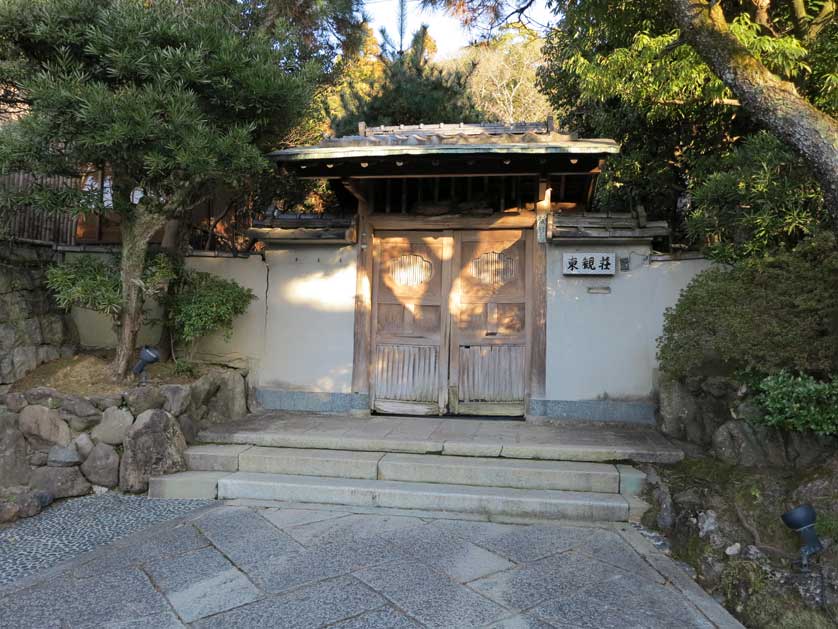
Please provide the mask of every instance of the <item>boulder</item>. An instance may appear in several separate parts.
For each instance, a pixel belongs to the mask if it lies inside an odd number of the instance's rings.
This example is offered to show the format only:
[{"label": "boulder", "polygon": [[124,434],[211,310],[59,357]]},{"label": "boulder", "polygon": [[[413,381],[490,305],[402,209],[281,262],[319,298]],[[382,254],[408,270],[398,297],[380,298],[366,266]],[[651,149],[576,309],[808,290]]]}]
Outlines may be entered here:
[{"label": "boulder", "polygon": [[177,416],[181,415],[188,409],[191,397],[191,391],[189,385],[170,384],[159,388],[165,399],[163,408],[172,415]]},{"label": "boulder", "polygon": [[99,411],[103,411],[111,407],[118,407],[122,405],[123,401],[123,397],[122,393],[114,393],[112,394],[107,394],[99,396],[92,396],[88,398],[89,402],[95,406]]},{"label": "boulder", "polygon": [[55,389],[47,387],[38,387],[27,390],[24,394],[29,405],[45,406],[53,409],[57,409],[62,406],[64,395]]},{"label": "boulder", "polygon": [[810,504],[816,508],[819,518],[824,519],[828,516],[838,521],[838,454],[834,454],[826,463],[807,472],[806,478],[792,493],[792,504]]},{"label": "boulder", "polygon": [[0,523],[11,523],[18,519],[20,510],[19,505],[14,501],[5,499],[0,496]]},{"label": "boulder", "polygon": [[131,389],[124,393],[124,398],[125,402],[132,414],[136,417],[147,410],[164,408],[165,398],[160,390],[155,387],[146,386]]},{"label": "boulder", "polygon": [[205,420],[209,423],[217,423],[241,418],[247,415],[247,395],[245,379],[236,371],[230,370],[215,372],[219,385],[215,393],[207,403],[208,411]]},{"label": "boulder", "polygon": [[18,427],[18,415],[10,412],[0,410],[0,488],[16,485],[24,485],[28,483],[30,474],[30,469],[27,462],[29,450],[23,434]]},{"label": "boulder", "polygon": [[68,467],[80,465],[82,463],[82,459],[78,452],[72,445],[66,447],[60,446],[54,446],[49,450],[48,455],[47,465],[54,467]]},{"label": "boulder", "polygon": [[[0,351],[7,352],[13,349],[17,343],[17,332],[14,326],[7,324],[0,324]],[[1,316],[0,320],[2,320]]]},{"label": "boulder", "polygon": [[30,345],[36,346],[41,344],[43,341],[41,330],[38,320],[34,318],[21,320],[18,324],[18,335],[20,342]]},{"label": "boulder", "polygon": [[66,413],[63,409],[59,411],[61,418],[67,422],[75,433],[88,432],[100,422],[102,418],[102,413],[97,410],[97,414],[95,415],[80,417]]},{"label": "boulder", "polygon": [[40,327],[44,343],[55,345],[61,345],[64,341],[64,319],[61,315],[55,314],[40,317]]},{"label": "boulder", "polygon": [[35,492],[28,492],[22,493],[15,497],[15,502],[18,507],[18,518],[24,518],[31,517],[40,513],[42,509],[42,505]]},{"label": "boulder", "polygon": [[55,346],[49,345],[42,345],[37,347],[36,354],[37,363],[40,365],[46,363],[56,360],[60,357],[59,351],[57,350]]},{"label": "boulder", "polygon": [[659,396],[659,428],[664,434],[677,439],[686,439],[687,425],[697,421],[697,406],[695,400],[686,385],[676,380],[666,380],[660,383]]},{"label": "boulder", "polygon": [[196,424],[193,420],[190,414],[185,413],[177,417],[179,425],[183,433],[187,443],[191,445],[196,443],[199,430]]},{"label": "boulder", "polygon": [[169,413],[160,409],[151,409],[142,413],[128,430],[124,442],[124,451],[120,466],[120,488],[124,491],[138,493],[147,491],[149,476],[174,473],[186,470],[184,452],[187,446],[184,436],[176,419]]},{"label": "boulder", "polygon": [[44,451],[32,450],[29,456],[29,462],[31,466],[43,466],[47,464],[48,458],[48,453]]},{"label": "boulder", "polygon": [[92,430],[91,436],[95,442],[103,442],[112,445],[117,445],[122,444],[127,431],[134,421],[134,418],[128,410],[111,406],[102,413],[102,421]]},{"label": "boulder", "polygon": [[15,392],[13,393],[8,393],[5,397],[5,404],[9,411],[17,413],[25,407],[28,403],[23,393]]},{"label": "boulder", "polygon": [[17,380],[24,377],[27,374],[37,368],[37,348],[33,345],[16,347],[11,353],[14,372],[14,379]]},{"label": "boulder", "polygon": [[86,479],[95,485],[111,488],[118,484],[119,476],[119,455],[113,447],[105,443],[98,443],[81,466],[81,470]]},{"label": "boulder", "polygon": [[91,438],[87,433],[83,433],[74,438],[72,443],[82,460],[86,459],[94,448],[94,443]]},{"label": "boulder", "polygon": [[79,417],[86,417],[99,415],[100,412],[91,402],[84,398],[79,396],[65,396],[61,402],[61,409],[72,415]]},{"label": "boulder", "polygon": [[712,453],[718,458],[728,463],[747,467],[764,466],[783,466],[788,463],[785,452],[785,447],[782,435],[778,430],[763,426],[753,426],[741,420],[732,420],[725,423],[714,432],[712,443]]},{"label": "boulder", "polygon": [[90,483],[83,477],[79,467],[40,467],[33,470],[30,482],[30,486],[34,489],[46,492],[56,499],[84,495],[89,493],[91,489]]},{"label": "boulder", "polygon": [[62,420],[56,410],[39,405],[30,405],[21,410],[19,417],[19,423],[20,429],[34,448],[46,451],[54,445],[67,446],[71,440],[71,434],[70,429],[66,422]]}]

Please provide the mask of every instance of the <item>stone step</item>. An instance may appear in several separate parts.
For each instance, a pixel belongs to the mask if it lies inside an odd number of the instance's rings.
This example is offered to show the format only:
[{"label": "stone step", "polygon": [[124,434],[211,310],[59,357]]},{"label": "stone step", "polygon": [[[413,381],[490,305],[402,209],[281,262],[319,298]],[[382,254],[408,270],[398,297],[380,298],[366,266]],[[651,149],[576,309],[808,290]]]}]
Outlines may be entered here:
[{"label": "stone step", "polygon": [[611,425],[583,425],[576,423],[542,426],[519,421],[493,421],[444,418],[420,418],[376,417],[367,419],[313,415],[278,417],[263,415],[250,418],[244,421],[212,426],[198,433],[198,441],[208,444],[229,444],[287,448],[424,454],[590,462],[633,462],[674,463],[683,459],[684,453],[653,429]]},{"label": "stone step", "polygon": [[243,472],[412,482],[526,489],[563,490],[636,495],[642,491],[645,475],[629,466],[598,463],[451,456],[424,454],[401,454],[377,452],[237,446],[231,445],[204,445],[190,447],[185,454],[190,471]]},{"label": "stone step", "polygon": [[618,494],[610,494],[553,490],[537,490],[381,480],[336,478],[242,472],[236,472],[218,479],[218,499],[244,499],[392,508],[465,513],[512,518],[563,519],[589,521],[629,521],[632,499]]}]

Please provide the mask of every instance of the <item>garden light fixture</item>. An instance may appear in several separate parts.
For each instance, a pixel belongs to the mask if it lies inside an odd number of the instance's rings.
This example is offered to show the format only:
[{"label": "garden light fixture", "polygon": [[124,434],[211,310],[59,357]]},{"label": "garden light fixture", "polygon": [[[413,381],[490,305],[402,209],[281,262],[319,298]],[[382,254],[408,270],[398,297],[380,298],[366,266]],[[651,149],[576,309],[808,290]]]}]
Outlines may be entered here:
[{"label": "garden light fixture", "polygon": [[147,373],[144,372],[147,365],[155,363],[160,360],[160,353],[158,349],[148,346],[144,346],[140,349],[139,356],[139,360],[134,367],[132,371],[135,375],[139,377],[140,383],[145,383],[147,379]]},{"label": "garden light fixture", "polygon": [[815,530],[816,514],[815,510],[810,504],[803,504],[783,514],[781,518],[786,526],[800,534],[802,545],[800,550],[801,566],[804,570],[808,568],[808,563],[809,557],[823,550],[823,546],[820,541]]}]

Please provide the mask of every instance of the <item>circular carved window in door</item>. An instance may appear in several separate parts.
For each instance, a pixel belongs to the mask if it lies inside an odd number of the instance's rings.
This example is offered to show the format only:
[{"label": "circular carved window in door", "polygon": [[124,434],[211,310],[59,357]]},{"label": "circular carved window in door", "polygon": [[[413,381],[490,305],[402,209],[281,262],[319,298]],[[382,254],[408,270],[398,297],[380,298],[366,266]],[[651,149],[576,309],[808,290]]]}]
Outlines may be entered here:
[{"label": "circular carved window in door", "polygon": [[410,287],[417,286],[427,282],[431,279],[433,272],[433,266],[432,262],[417,254],[405,254],[391,260],[389,266],[389,274],[396,285]]},{"label": "circular carved window in door", "polygon": [[499,286],[507,283],[515,278],[518,272],[516,259],[503,253],[491,251],[482,254],[471,261],[470,267],[471,275],[484,284],[495,286]]}]

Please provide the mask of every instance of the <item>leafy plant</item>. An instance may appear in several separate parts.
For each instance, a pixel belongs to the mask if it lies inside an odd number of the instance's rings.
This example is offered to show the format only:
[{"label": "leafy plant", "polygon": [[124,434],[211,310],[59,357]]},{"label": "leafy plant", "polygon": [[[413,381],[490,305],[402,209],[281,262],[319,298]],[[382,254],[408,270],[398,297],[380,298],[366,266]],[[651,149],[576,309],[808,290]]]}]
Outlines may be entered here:
[{"label": "leafy plant", "polygon": [[756,400],[766,412],[760,422],[770,426],[796,431],[812,431],[820,435],[831,435],[838,434],[838,375],[827,381],[820,381],[806,374],[795,374],[784,370],[776,374],[768,376],[759,384]]},{"label": "leafy plant", "polygon": [[[122,303],[122,287],[118,260],[95,256],[83,256],[64,263],[51,266],[46,272],[47,284],[59,306],[68,309],[75,306],[92,310],[108,315],[116,321],[121,313]],[[147,261],[142,276],[138,283],[145,297],[158,297],[165,289],[169,281],[175,278],[176,272],[170,258],[162,254],[158,254]]]},{"label": "leafy plant", "polygon": [[197,339],[219,331],[223,333],[225,340],[230,340],[233,320],[246,311],[250,303],[256,298],[252,291],[231,280],[224,279],[210,273],[184,270],[173,295],[168,300],[168,312],[169,322],[174,338],[188,346],[190,357],[194,354]]},{"label": "leafy plant", "polygon": [[728,373],[749,370],[764,376],[787,369],[824,378],[838,371],[838,269],[838,245],[834,234],[822,233],[803,242],[792,250],[781,249],[777,254],[738,263],[732,267],[714,267],[698,275],[682,292],[677,304],[665,312],[663,334],[658,340],[658,357],[663,371],[671,377],[680,378],[695,374]]},{"label": "leafy plant", "polygon": [[687,215],[686,224],[688,237],[704,245],[706,253],[714,259],[725,262],[755,256],[761,256],[781,245],[792,246],[828,221],[821,191],[803,161],[768,132],[760,132],[749,137],[722,157],[705,158],[698,163],[691,178],[692,208]]}]

